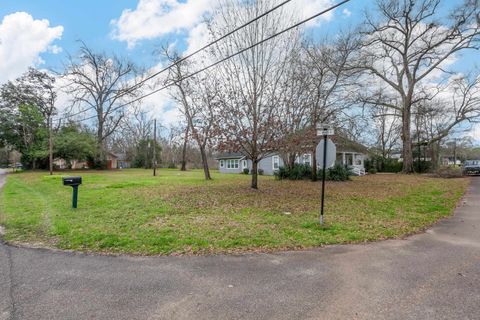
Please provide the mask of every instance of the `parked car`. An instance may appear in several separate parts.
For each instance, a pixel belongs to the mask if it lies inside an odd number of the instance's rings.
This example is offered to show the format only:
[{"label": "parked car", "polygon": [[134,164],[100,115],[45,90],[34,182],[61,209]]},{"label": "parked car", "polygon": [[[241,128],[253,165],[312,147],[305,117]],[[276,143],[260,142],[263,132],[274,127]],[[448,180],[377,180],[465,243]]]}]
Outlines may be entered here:
[{"label": "parked car", "polygon": [[[22,169],[23,167],[24,166],[20,163],[19,162],[15,163],[15,168],[18,169]],[[8,167],[9,168],[13,168],[14,166],[13,164],[9,164]]]},{"label": "parked car", "polygon": [[476,174],[480,174],[480,160],[466,160],[463,166],[463,174],[467,175]]}]

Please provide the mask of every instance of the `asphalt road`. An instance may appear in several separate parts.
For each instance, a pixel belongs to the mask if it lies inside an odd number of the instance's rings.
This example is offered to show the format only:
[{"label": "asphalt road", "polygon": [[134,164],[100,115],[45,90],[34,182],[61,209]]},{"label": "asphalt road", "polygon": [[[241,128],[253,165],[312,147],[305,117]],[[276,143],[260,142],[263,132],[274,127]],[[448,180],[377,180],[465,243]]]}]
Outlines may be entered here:
[{"label": "asphalt road", "polygon": [[475,177],[463,204],[450,219],[442,221],[425,233],[402,240],[394,240],[362,245],[348,245],[332,246],[315,250],[266,254],[251,254],[235,256],[167,257],[114,257],[58,252],[40,249],[29,249],[0,245],[0,319],[420,319],[480,319],[480,177]]}]

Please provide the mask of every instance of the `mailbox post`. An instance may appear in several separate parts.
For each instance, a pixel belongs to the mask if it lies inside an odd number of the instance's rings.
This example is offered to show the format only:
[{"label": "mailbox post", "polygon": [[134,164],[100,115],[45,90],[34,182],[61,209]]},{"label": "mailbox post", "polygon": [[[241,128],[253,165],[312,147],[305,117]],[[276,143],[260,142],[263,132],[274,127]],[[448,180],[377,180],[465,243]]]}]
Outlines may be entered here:
[{"label": "mailbox post", "polygon": [[67,186],[71,186],[73,190],[72,201],[72,206],[73,208],[77,208],[78,194],[78,188],[82,183],[82,177],[76,176],[78,177],[64,177],[63,180],[63,185]]}]

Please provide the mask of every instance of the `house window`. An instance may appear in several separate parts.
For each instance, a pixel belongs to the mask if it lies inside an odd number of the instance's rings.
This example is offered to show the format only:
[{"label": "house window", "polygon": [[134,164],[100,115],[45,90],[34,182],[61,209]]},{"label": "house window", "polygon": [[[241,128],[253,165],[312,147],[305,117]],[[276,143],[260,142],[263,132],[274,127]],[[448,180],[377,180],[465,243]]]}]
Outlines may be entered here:
[{"label": "house window", "polygon": [[242,167],[243,169],[247,168],[247,160],[243,160],[242,163]]},{"label": "house window", "polygon": [[273,170],[278,170],[279,168],[280,163],[279,162],[279,156],[273,156],[272,159],[272,164]]},{"label": "house window", "polygon": [[307,165],[311,166],[311,154],[304,154],[303,157],[303,163]]},{"label": "house window", "polygon": [[220,160],[220,168],[224,168],[224,160]]},{"label": "house window", "polygon": [[227,169],[238,169],[239,167],[239,160],[237,159],[228,159],[227,162]]}]

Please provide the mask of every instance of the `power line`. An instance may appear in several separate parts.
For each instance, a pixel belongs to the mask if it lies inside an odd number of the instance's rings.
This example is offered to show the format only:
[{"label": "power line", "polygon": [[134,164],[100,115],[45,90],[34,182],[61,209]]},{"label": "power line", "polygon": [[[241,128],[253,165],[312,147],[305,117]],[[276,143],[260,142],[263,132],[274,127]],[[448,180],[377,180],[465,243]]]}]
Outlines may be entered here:
[{"label": "power line", "polygon": [[[150,96],[172,86],[179,82],[183,81],[194,76],[228,60],[260,45],[278,36],[298,27],[303,24],[308,22],[352,0],[344,0],[316,14],[293,25],[262,40],[254,44],[226,57],[215,62],[197,71],[186,76],[171,82],[155,90],[116,107],[111,110],[112,112]],[[89,120],[97,117],[96,115],[79,120],[79,122]]]},{"label": "power line", "polygon": [[[133,86],[133,87],[116,97],[118,100],[118,98],[131,92],[149,80],[154,78],[175,66],[194,56],[204,50],[210,47],[233,34],[244,28],[254,22],[264,17],[274,11],[278,9],[293,0],[286,0],[268,10],[262,14],[234,29],[213,41],[207,44],[193,52],[181,58],[168,66],[149,76]],[[70,118],[88,111],[92,108],[89,108],[70,115],[55,120],[58,121],[64,119]],[[109,101],[113,98],[109,98],[105,101]]]}]

